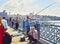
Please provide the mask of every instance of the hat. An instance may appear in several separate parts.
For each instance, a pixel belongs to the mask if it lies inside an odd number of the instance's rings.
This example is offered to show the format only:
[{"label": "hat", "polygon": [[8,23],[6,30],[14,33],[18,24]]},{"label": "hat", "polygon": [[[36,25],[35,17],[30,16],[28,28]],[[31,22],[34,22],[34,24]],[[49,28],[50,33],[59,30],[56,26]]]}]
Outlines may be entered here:
[{"label": "hat", "polygon": [[35,29],[35,27],[33,26],[31,27],[29,28],[31,29]]}]

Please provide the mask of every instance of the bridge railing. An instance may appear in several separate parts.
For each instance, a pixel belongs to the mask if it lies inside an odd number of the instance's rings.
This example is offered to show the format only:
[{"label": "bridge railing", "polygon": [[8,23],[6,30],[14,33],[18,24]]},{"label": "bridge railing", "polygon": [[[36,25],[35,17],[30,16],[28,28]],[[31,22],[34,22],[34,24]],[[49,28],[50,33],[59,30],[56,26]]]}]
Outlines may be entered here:
[{"label": "bridge railing", "polygon": [[40,37],[52,43],[53,44],[59,44],[60,42],[60,26],[56,25],[40,25]]}]

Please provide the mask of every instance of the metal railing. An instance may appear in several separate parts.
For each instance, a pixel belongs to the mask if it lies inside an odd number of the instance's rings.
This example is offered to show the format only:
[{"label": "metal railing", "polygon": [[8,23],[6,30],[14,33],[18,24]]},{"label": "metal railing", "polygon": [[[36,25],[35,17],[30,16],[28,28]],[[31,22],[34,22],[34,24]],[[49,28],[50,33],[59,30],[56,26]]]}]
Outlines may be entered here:
[{"label": "metal railing", "polygon": [[56,25],[40,25],[40,37],[52,43],[53,44],[59,44],[60,42],[60,26]]},{"label": "metal railing", "polygon": [[[40,36],[41,38],[46,40],[52,43],[52,44],[59,44],[60,43],[60,26],[59,25],[45,25],[44,23],[43,25],[41,24],[42,22],[40,22]],[[48,21],[49,23],[48,24],[51,22],[52,23],[54,24],[56,21],[53,22],[52,21]],[[22,27],[23,28],[23,25],[20,25],[19,27]],[[22,24],[22,22],[19,23]],[[43,23],[45,22],[44,20]],[[46,21],[47,22],[47,21]]]}]

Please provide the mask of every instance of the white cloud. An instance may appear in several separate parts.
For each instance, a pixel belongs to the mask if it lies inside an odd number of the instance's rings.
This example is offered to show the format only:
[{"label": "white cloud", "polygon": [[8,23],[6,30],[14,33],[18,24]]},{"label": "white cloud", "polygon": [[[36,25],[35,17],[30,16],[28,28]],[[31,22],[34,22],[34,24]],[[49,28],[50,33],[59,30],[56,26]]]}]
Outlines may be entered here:
[{"label": "white cloud", "polygon": [[25,4],[31,3],[35,0],[23,0],[24,5]]},{"label": "white cloud", "polygon": [[60,2],[60,0],[53,0],[56,2]]},{"label": "white cloud", "polygon": [[55,8],[57,7],[51,9],[47,9],[42,12],[38,14],[43,15],[55,16],[60,16],[60,8],[59,7]]},{"label": "white cloud", "polygon": [[[35,2],[37,0],[9,0],[8,2],[3,5],[0,9],[0,10],[4,10],[4,9],[8,12],[12,11],[11,12],[13,15],[13,13],[17,14],[15,13],[23,14],[24,15],[29,13],[32,12],[36,13],[42,9],[43,8],[39,8],[41,7],[37,4],[34,4],[29,6],[29,4],[31,4]],[[51,9],[47,9],[40,13],[42,15],[51,15],[55,16],[53,15],[60,16],[59,14],[60,14],[59,10],[60,12],[60,8],[57,8],[55,7]]]},{"label": "white cloud", "polygon": [[18,13],[23,14],[28,13],[33,11],[35,7],[36,9],[37,5],[33,5],[29,6],[28,5],[36,1],[34,0],[9,0],[8,2],[4,4],[1,8],[1,10],[5,10],[4,9],[8,11],[8,12],[11,11],[13,13]]}]

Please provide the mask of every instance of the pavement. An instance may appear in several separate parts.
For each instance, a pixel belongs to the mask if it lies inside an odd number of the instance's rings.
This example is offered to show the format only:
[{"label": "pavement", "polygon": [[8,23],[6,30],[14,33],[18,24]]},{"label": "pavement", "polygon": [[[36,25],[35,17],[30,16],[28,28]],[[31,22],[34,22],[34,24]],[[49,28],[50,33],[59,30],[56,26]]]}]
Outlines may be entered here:
[{"label": "pavement", "polygon": [[[26,42],[19,42],[20,38],[24,36],[14,36],[16,37],[12,37],[12,43],[10,44],[27,44],[29,42],[24,41]],[[7,32],[12,33],[14,29],[9,27],[8,28]]]},{"label": "pavement", "polygon": [[[27,38],[25,42],[19,42],[20,38],[24,37],[24,35],[20,35],[22,36],[18,36],[12,37],[12,43],[10,44],[28,44],[28,41]],[[11,34],[12,33],[14,29],[9,27],[8,28],[7,32],[9,32]],[[47,42],[42,40],[41,38],[40,41],[42,44],[50,44],[48,43]]]}]

